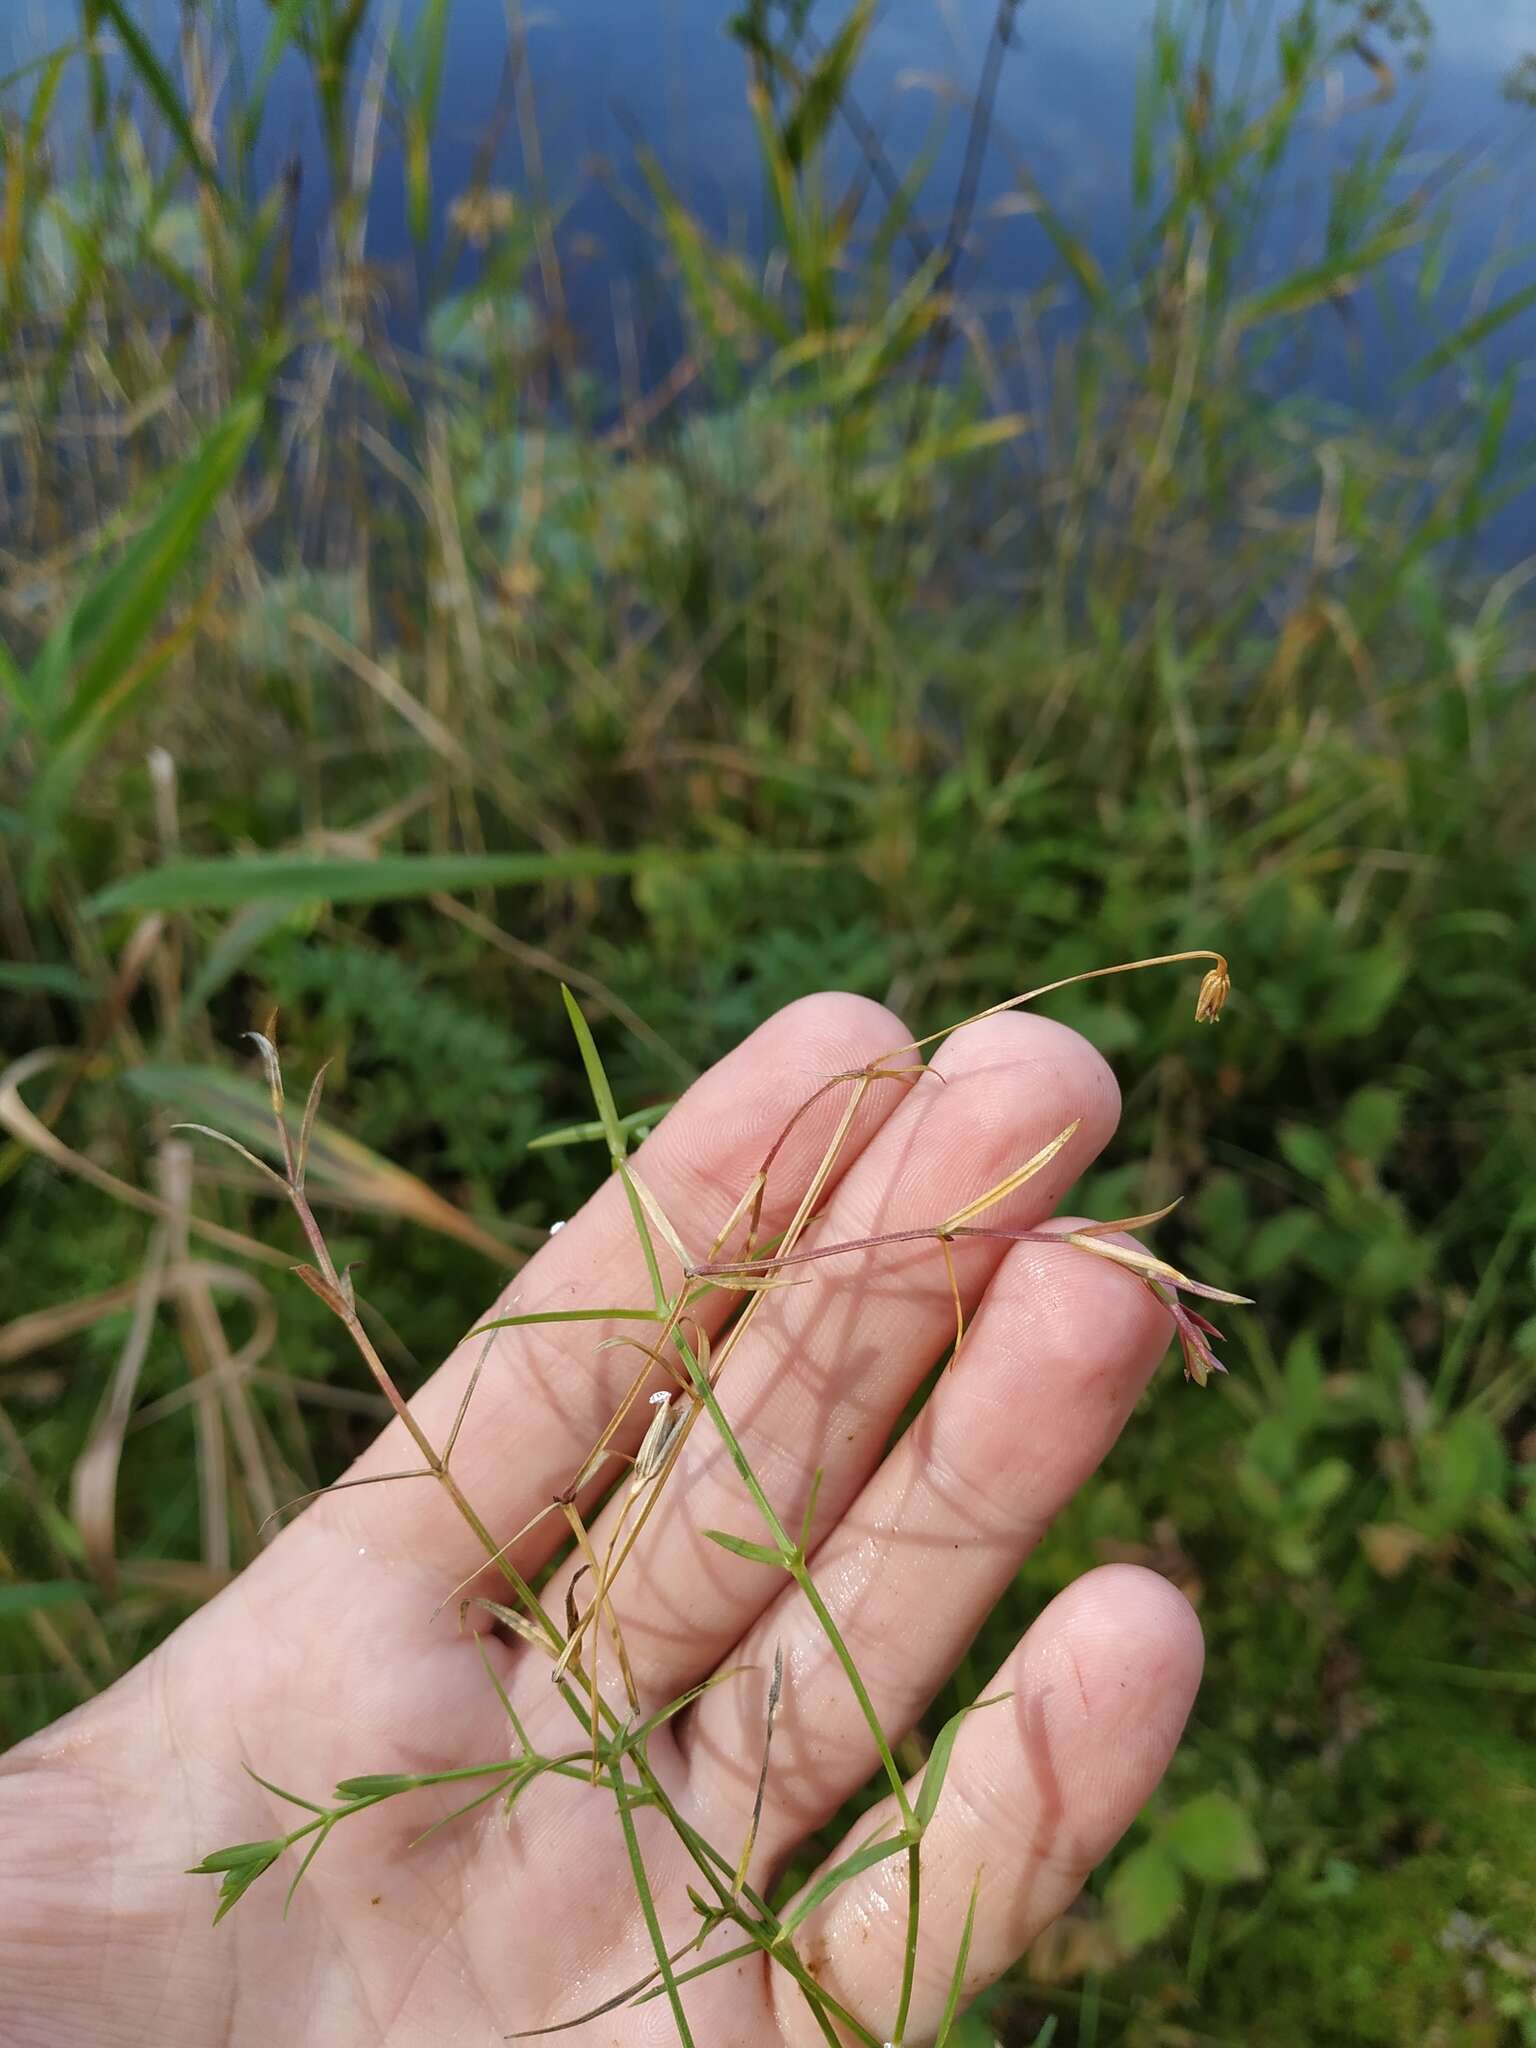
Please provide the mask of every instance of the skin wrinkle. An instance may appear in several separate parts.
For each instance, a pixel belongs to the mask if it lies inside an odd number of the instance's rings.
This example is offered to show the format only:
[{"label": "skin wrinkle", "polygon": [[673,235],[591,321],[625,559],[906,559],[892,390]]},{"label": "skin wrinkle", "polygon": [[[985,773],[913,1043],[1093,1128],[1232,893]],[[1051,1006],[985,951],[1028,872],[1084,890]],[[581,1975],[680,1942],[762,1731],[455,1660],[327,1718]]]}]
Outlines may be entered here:
[{"label": "skin wrinkle", "polygon": [[[164,1664],[150,1666],[149,1707],[151,1717],[160,1724],[167,1747],[174,1758],[185,1754],[184,1733],[169,1690],[172,1661],[167,1659]],[[151,2019],[158,2023],[168,2008],[174,2016],[177,2006],[172,1996],[175,1979],[174,1970],[168,1970],[159,1977],[156,1994],[151,2009]],[[237,1951],[236,1969],[231,1972],[224,2001],[220,2030],[227,2035],[233,2025],[240,1971]],[[176,1929],[174,1955],[181,1956],[189,1935],[188,1924],[184,1922]],[[117,1864],[132,1880],[132,1859],[125,1856]],[[190,1821],[187,1796],[183,1788],[181,1804],[184,1815]],[[119,1925],[116,1901],[108,1925]],[[185,1789],[192,1783],[191,1771],[184,1773],[182,1784]]]}]

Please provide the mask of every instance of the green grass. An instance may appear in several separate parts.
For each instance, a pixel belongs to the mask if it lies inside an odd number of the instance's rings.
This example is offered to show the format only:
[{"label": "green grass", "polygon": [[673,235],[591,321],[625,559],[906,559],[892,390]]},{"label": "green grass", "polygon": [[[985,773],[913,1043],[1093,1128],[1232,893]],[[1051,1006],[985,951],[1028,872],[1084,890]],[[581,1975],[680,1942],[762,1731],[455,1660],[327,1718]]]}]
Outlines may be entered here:
[{"label": "green grass", "polygon": [[[57,1046],[20,1095],[68,1153],[50,1163],[12,1113],[0,1245],[0,1732],[19,1736],[124,1668],[256,1547],[261,1505],[237,1466],[219,1531],[199,1507],[208,1459],[173,1310],[150,1324],[110,1519],[82,1519],[70,1484],[127,1341],[152,1222],[71,1165],[157,1187],[178,1114],[225,1121],[246,1071],[236,1040],[277,1006],[293,1072],[335,1055],[314,1182],[338,1264],[359,1257],[376,1339],[406,1384],[457,1338],[493,1286],[497,1245],[529,1243],[593,1184],[601,1148],[528,1143],[593,1113],[556,984],[578,986],[623,1115],[660,1103],[777,1003],[828,983],[886,997],[921,1031],[1028,982],[1197,943],[1229,954],[1239,988],[1217,1033],[1190,1035],[1186,990],[1111,981],[1051,1001],[1116,1061],[1127,1119],[1081,1204],[1113,1215],[1189,1193],[1159,1249],[1256,1293],[1216,1394],[1150,1398],[1098,1485],[1063,1518],[932,1715],[934,1734],[1061,1578],[1107,1556],[1142,1555],[1197,1592],[1211,1654],[1195,1724],[1166,1788],[1076,1913],[985,2012],[1002,2041],[1070,2044],[1536,2042],[1530,1982],[1536,1375],[1536,1098],[1530,1064],[1536,909],[1530,585],[1478,565],[1488,515],[1533,483],[1512,400],[1479,351],[1533,317],[1518,285],[1458,308],[1433,281],[1461,187],[1416,184],[1411,130],[1362,137],[1321,238],[1277,281],[1254,254],[1288,167],[1305,154],[1351,11],[1335,4],[1276,19],[1272,83],[1209,89],[1191,17],[1158,24],[1124,164],[1140,210],[1127,271],[1109,275],[1049,192],[1029,191],[1060,274],[1012,310],[1004,378],[971,341],[962,209],[878,156],[864,170],[881,208],[843,209],[831,144],[858,121],[863,9],[822,48],[750,9],[743,119],[757,124],[776,261],[717,245],[649,164],[656,269],[686,324],[686,356],[656,390],[599,391],[562,320],[560,216],[536,191],[432,193],[443,7],[378,63],[370,9],[273,9],[270,56],[291,40],[316,77],[334,186],[334,255],[314,292],[296,293],[286,197],[254,188],[250,142],[271,64],[210,124],[218,10],[196,15],[206,61],[163,69],[109,8],[86,8],[85,43],[5,99],[1,233],[0,1032],[12,1057]],[[220,1297],[234,1344],[278,1318],[248,1405],[279,1498],[331,1477],[374,1429],[373,1392],[318,1301],[254,1263],[250,1291]],[[1265,382],[1288,348],[1330,345],[1352,300],[1422,280],[1427,421],[1412,440]],[[423,346],[391,345],[355,251],[377,155],[401,152],[416,231],[445,200],[478,275],[460,294],[395,279]],[[267,1202],[202,1161],[196,1217],[298,1256]],[[61,111],[74,89],[110,154],[71,144]],[[1216,7],[1232,35],[1262,12]]]}]

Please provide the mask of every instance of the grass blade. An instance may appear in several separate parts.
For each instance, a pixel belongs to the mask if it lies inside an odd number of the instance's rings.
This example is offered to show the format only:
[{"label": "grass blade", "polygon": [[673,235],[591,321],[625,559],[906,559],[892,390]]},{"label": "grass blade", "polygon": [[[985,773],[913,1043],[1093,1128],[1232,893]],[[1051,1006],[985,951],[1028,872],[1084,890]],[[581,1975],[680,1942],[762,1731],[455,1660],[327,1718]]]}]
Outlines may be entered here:
[{"label": "grass blade", "polygon": [[924,1828],[933,1817],[950,1763],[955,1742],[964,1723],[971,1715],[990,1705],[1002,1703],[1009,1695],[1003,1694],[977,1700],[954,1715],[943,1725],[932,1747],[914,1806],[914,1816]]},{"label": "grass blade", "polygon": [[630,1175],[623,1169],[627,1139],[598,1050],[585,1017],[569,988],[562,982],[562,994],[607,1143],[614,1169],[621,1177],[647,1268],[657,1313],[665,1313],[667,1301],[646,1210]]},{"label": "grass blade", "polygon": [[141,30],[136,26],[122,0],[97,0],[98,10],[110,20],[137,75],[166,120],[194,171],[217,194],[221,189],[214,165],[209,161],[192,128],[188,113],[170,78]]},{"label": "grass blade", "polygon": [[468,1336],[473,1338],[504,1328],[554,1323],[597,1322],[613,1320],[632,1320],[654,1322],[662,1319],[654,1309],[595,1307],[587,1309],[531,1312],[492,1319],[476,1327]]},{"label": "grass blade", "polygon": [[89,914],[102,915],[133,910],[232,910],[257,901],[298,905],[399,901],[488,887],[533,886],[634,875],[651,869],[696,870],[757,860],[759,855],[681,854],[654,847],[621,853],[581,846],[557,853],[399,854],[372,859],[334,859],[290,853],[174,861],[133,875],[99,892],[84,906]]},{"label": "grass blade", "polygon": [[[197,451],[173,476],[154,517],[118,561],[92,583],[42,651],[32,676],[33,696],[42,715],[60,719],[65,734],[77,727],[128,664],[160,614],[174,582],[213,509],[233,481],[260,424],[263,399],[256,393],[236,402],[206,437]],[[63,685],[72,676],[73,686],[66,706],[58,700]]]},{"label": "grass blade", "polygon": [[672,1960],[662,1932],[652,1890],[635,1828],[629,1793],[619,1764],[615,1761],[609,1766],[609,1776],[615,1796],[634,1883],[673,2016],[683,2048],[695,2047],[681,1999]]},{"label": "grass blade", "polygon": [[935,2038],[934,2048],[944,2048],[949,2041],[960,2006],[973,1934],[981,1877],[978,1872],[971,1891],[959,1946],[939,2030]]},{"label": "grass blade", "polygon": [[[601,1122],[589,1122],[559,1128],[530,1139],[527,1150],[534,1151],[557,1149],[579,1144],[606,1141],[608,1134]],[[643,1135],[675,1106],[675,1100],[668,1100],[628,1114],[619,1119],[619,1127],[626,1140]]]},{"label": "grass blade", "polygon": [[88,1590],[84,1585],[70,1581],[44,1581],[27,1583],[0,1584],[0,1620],[6,1620],[43,1610],[88,1600]]},{"label": "grass blade", "polygon": [[905,1850],[909,1844],[905,1832],[867,1842],[825,1873],[797,1903],[793,1911],[783,1923],[774,1942],[781,1943],[804,1921],[813,1910],[846,1882],[863,1871]]},{"label": "grass blade", "polygon": [[1410,383],[1421,382],[1445,367],[1511,321],[1536,305],[1536,281],[1508,296],[1484,314],[1467,323],[1433,350],[1412,373]]},{"label": "grass blade", "polygon": [[[517,1257],[513,1247],[432,1190],[418,1177],[388,1161],[332,1125],[317,1119],[311,1132],[307,1165],[311,1179],[333,1200],[395,1216],[463,1242],[505,1265]],[[147,1062],[123,1075],[127,1085],[143,1099],[178,1109],[200,1111],[197,1122],[209,1126],[222,1138],[258,1152],[273,1148],[274,1132],[269,1094],[265,1085],[213,1068]],[[284,1114],[293,1142],[298,1142],[303,1118],[291,1109]]]}]

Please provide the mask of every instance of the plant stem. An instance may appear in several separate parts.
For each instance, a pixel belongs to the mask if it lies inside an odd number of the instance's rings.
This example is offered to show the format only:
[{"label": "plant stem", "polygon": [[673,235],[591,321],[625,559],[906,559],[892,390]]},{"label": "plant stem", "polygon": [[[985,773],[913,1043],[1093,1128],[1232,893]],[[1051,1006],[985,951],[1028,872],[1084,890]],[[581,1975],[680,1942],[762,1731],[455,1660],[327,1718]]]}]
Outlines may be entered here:
[{"label": "plant stem", "polygon": [[913,1840],[908,1847],[908,1911],[901,1986],[897,2012],[891,2039],[891,2048],[902,2048],[908,2020],[914,1983],[920,1898],[920,1875],[921,1869],[920,1840]]},{"label": "plant stem", "polygon": [[632,1810],[620,1764],[614,1760],[609,1766],[609,1775],[615,1796],[636,1890],[683,2048],[695,2048],[682,2002],[672,1962],[664,1937],[634,1824]]}]

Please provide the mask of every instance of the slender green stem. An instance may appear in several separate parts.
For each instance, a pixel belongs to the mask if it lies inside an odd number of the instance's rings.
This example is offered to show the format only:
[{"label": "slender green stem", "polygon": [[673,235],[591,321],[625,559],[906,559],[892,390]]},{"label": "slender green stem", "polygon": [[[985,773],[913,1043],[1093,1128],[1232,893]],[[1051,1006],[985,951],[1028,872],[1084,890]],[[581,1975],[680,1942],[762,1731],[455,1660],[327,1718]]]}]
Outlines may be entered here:
[{"label": "slender green stem", "polygon": [[904,1780],[874,1706],[842,1634],[814,1583],[800,1546],[793,1541],[761,1485],[719,1403],[714,1390],[690,1348],[679,1337],[678,1341],[697,1391],[724,1446],[777,1546],[784,1568],[795,1578],[847,1677],[892,1788],[904,1825],[910,1827],[913,1818]]},{"label": "slender green stem", "polygon": [[913,1840],[908,1846],[908,1906],[902,1978],[897,2013],[891,2039],[892,2048],[903,2048],[914,1983],[920,1903],[921,1840]]},{"label": "slender green stem", "polygon": [[912,1809],[901,1770],[894,1756],[875,1707],[851,1653],[818,1588],[803,1557],[796,1551],[790,1570],[817,1619],[847,1678],[876,1746],[882,1767],[890,1783],[904,1828],[910,1830],[914,1824]]},{"label": "slender green stem", "polygon": [[609,1764],[609,1778],[613,1787],[636,1891],[683,2048],[695,2048],[682,2002],[672,1961],[664,1937],[640,1846],[621,1766],[615,1761]]}]

